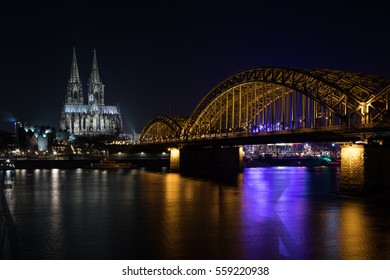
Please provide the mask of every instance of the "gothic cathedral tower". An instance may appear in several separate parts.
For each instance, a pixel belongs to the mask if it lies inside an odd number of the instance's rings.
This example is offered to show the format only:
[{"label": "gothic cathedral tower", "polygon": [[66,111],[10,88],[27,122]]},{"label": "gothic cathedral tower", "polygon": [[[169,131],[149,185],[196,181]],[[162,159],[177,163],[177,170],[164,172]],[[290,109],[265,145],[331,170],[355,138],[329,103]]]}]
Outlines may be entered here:
[{"label": "gothic cathedral tower", "polygon": [[68,81],[66,97],[62,112],[60,124],[61,129],[73,135],[91,137],[105,135],[118,135],[122,129],[122,120],[119,106],[106,106],[104,100],[104,86],[100,79],[98,68],[97,59],[95,49],[93,55],[92,70],[88,85],[88,104],[84,104],[84,99],[82,89],[82,84],[79,75],[75,49],[73,49],[73,54],[70,77]]},{"label": "gothic cathedral tower", "polygon": [[71,72],[67,87],[67,94],[66,103],[69,104],[83,104],[84,102],[83,94],[82,89],[82,84],[79,75],[75,48],[73,48],[73,55],[71,67]]},{"label": "gothic cathedral tower", "polygon": [[96,50],[94,49],[93,59],[92,70],[88,85],[88,104],[90,105],[95,104],[100,105],[104,105],[104,86],[100,79],[98,68],[96,53]]}]

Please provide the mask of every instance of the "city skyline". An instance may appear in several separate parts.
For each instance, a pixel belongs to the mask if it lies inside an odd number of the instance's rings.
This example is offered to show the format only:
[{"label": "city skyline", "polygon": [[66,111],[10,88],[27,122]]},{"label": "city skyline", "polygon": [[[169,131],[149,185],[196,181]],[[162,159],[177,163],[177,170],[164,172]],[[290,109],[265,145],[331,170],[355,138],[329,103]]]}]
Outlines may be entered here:
[{"label": "city skyline", "polygon": [[351,6],[343,3],[319,2],[314,6],[307,3],[288,3],[250,2],[240,5],[232,5],[226,2],[202,4],[169,2],[171,3],[149,5],[140,3],[114,7],[97,4],[92,7],[80,6],[76,9],[69,6],[47,7],[34,6],[17,9],[10,4],[5,4],[8,12],[0,21],[5,30],[5,40],[1,47],[1,58],[2,96],[6,97],[1,104],[1,129],[10,129],[7,119],[13,118],[34,125],[50,125],[58,128],[69,74],[73,47],[76,48],[81,80],[87,80],[92,59],[91,50],[96,49],[99,57],[99,68],[109,104],[119,104],[123,119],[124,130],[128,132],[140,132],[145,125],[157,115],[189,115],[211,88],[233,73],[257,66],[276,66],[296,68],[325,68],[363,72],[390,78],[389,39],[386,35],[389,25],[386,21],[385,10],[381,5],[368,5],[358,2]]}]

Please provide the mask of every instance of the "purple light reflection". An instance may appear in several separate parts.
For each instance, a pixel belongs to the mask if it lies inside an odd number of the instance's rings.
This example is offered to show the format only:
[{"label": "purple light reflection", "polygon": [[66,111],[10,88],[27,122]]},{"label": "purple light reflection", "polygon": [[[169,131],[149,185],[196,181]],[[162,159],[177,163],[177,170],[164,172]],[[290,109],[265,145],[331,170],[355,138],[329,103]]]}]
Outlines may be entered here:
[{"label": "purple light reflection", "polygon": [[269,259],[300,259],[305,257],[306,247],[310,245],[305,242],[304,234],[306,213],[307,209],[306,202],[301,194],[306,194],[309,180],[307,168],[298,167],[275,167],[271,168],[249,168],[244,170],[243,179],[242,214],[243,224],[242,236],[245,243],[245,259],[255,259],[259,257]]}]

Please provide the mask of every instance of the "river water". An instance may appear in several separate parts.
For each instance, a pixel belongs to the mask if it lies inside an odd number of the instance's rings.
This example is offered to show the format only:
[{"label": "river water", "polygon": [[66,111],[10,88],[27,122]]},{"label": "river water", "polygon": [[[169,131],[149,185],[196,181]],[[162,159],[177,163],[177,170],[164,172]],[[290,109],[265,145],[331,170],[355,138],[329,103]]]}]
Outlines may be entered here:
[{"label": "river water", "polygon": [[351,196],[338,194],[339,169],[334,167],[259,167],[246,169],[240,174],[183,175],[176,173],[152,172],[138,169],[128,170],[50,169],[16,170],[14,176],[2,173],[1,228],[1,257],[8,259],[73,259],[80,260],[107,259],[111,260],[128,259],[390,259],[390,195]]}]

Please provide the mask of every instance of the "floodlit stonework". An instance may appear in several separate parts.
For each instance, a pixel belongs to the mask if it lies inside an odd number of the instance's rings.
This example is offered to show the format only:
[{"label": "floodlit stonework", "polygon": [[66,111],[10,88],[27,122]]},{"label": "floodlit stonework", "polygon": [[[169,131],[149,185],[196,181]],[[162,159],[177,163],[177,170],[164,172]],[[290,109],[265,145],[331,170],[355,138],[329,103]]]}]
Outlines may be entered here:
[{"label": "floodlit stonework", "polygon": [[78,136],[90,136],[115,135],[122,131],[122,121],[119,106],[106,106],[104,100],[104,84],[101,82],[98,70],[96,51],[94,50],[92,70],[88,85],[88,104],[84,104],[84,98],[82,90],[82,83],[79,76],[76,54],[74,48],[70,77],[68,81],[67,92],[64,105],[63,104],[60,126],[61,129]]}]

